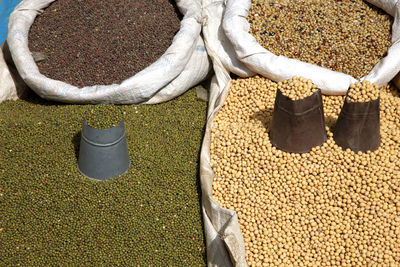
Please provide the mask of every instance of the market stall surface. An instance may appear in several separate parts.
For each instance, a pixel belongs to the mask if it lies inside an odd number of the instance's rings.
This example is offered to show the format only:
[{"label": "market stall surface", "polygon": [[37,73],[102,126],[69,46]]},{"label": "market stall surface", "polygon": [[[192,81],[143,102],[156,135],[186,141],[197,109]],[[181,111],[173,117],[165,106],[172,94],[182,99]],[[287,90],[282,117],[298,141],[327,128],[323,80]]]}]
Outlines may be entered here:
[{"label": "market stall surface", "polygon": [[117,178],[101,182],[92,181],[80,175],[76,167],[83,116],[89,105],[68,105],[42,100],[33,93],[25,100],[7,101],[0,104],[0,213],[0,266],[19,265],[29,266],[65,264],[94,265],[169,265],[204,266],[206,259],[199,198],[198,169],[199,153],[206,116],[206,103],[196,99],[195,91],[191,90],[179,98],[160,105],[148,106],[123,105],[119,107],[124,114],[131,164],[129,172]]}]

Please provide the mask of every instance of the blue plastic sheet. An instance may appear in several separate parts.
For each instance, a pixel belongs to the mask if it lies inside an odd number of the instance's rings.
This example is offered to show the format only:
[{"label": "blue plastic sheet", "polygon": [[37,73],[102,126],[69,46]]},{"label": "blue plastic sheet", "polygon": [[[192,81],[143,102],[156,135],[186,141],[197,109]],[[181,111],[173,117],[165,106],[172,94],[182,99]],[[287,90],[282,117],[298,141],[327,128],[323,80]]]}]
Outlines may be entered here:
[{"label": "blue plastic sheet", "polygon": [[0,45],[6,39],[8,30],[8,18],[10,14],[18,4],[21,0],[0,0]]}]

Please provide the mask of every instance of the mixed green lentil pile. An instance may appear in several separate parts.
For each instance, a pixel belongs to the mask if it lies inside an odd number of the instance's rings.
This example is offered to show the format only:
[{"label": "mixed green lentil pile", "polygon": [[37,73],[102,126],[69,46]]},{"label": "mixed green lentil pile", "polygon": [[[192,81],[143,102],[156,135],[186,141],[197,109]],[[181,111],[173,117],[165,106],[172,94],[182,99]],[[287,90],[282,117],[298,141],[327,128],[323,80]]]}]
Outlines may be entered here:
[{"label": "mixed green lentil pile", "polygon": [[344,150],[336,144],[333,138],[332,128],[335,124],[344,101],[345,96],[323,96],[323,102],[328,140],[319,147],[315,147],[308,153],[301,154],[284,152],[272,146],[269,136],[276,92],[279,85],[268,79],[256,76],[251,78],[232,80],[229,93],[223,106],[215,117],[211,137],[211,165],[214,169],[213,196],[224,207],[237,212],[246,248],[246,260],[250,266],[400,266],[400,92],[392,86],[386,86],[380,89],[381,145],[375,152],[355,153],[348,149]]},{"label": "mixed green lentil pile", "polygon": [[392,17],[363,0],[323,0],[298,0],[294,1],[254,0],[249,15],[250,31],[260,44],[273,53],[297,59],[348,74],[358,79],[368,74],[371,70],[384,55],[391,44],[391,31]]},{"label": "mixed green lentil pile", "polygon": [[205,266],[205,248],[199,198],[200,191],[198,183],[198,160],[206,113],[206,103],[196,99],[195,91],[191,90],[179,98],[163,104],[152,106],[123,105],[118,107],[124,114],[131,164],[129,172],[119,177],[102,182],[95,182],[80,175],[76,167],[83,116],[89,105],[68,105],[45,101],[32,94],[28,99],[19,101],[8,101],[0,103],[0,266],[80,265],[85,266],[112,266],[116,265],[133,266]]}]

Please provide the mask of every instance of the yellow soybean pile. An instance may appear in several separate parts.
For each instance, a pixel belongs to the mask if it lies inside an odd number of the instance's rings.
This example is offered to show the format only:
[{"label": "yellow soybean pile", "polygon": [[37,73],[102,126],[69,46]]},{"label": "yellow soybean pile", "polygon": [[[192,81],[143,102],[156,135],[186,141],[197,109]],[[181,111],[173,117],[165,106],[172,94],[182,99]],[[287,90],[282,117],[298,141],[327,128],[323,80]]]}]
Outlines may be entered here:
[{"label": "yellow soybean pile", "polygon": [[380,92],[379,88],[376,84],[372,84],[368,81],[365,81],[361,82],[357,82],[353,84],[351,84],[347,95],[349,101],[354,102],[367,102],[375,100],[379,97],[379,92]]},{"label": "yellow soybean pile", "polygon": [[337,120],[345,96],[323,96],[323,101],[328,139],[322,146],[313,148],[311,152],[303,154],[286,153],[273,147],[270,142],[269,133],[277,84],[265,78],[257,77],[233,80],[226,101],[214,119],[211,148],[211,165],[215,173],[213,185],[213,197],[224,207],[237,211],[241,230],[245,242],[247,263],[251,265],[343,266],[392,265],[400,265],[400,101],[399,92],[391,86],[381,87],[381,147],[374,152],[356,153],[349,150],[344,151],[335,144],[332,135],[332,127]]},{"label": "yellow soybean pile", "polygon": [[312,81],[304,78],[298,77],[294,77],[291,79],[282,81],[284,82],[278,82],[278,88],[282,93],[284,95],[288,97],[292,100],[298,100],[303,99],[309,96],[310,96],[317,91],[317,86],[313,84],[312,85]]}]

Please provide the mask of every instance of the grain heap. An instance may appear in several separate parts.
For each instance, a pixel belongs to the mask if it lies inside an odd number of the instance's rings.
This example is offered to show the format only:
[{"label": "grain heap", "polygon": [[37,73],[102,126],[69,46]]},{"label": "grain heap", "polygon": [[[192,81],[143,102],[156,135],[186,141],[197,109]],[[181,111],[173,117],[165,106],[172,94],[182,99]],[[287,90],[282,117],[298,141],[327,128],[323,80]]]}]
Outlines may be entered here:
[{"label": "grain heap", "polygon": [[81,1],[71,0],[59,0],[53,2],[44,12],[35,19],[29,34],[29,47],[31,52],[43,52],[46,59],[37,63],[40,71],[43,75],[56,80],[60,80],[79,87],[103,84],[104,85],[118,83],[142,70],[157,60],[167,49],[171,44],[174,36],[180,27],[180,16],[173,1],[161,0],[142,0],[128,1],[110,0],[106,1],[90,0]]},{"label": "grain heap", "polygon": [[236,211],[245,243],[247,263],[253,266],[265,265],[330,266],[364,266],[374,263],[381,265],[400,265],[400,167],[399,153],[400,149],[400,94],[393,87],[387,86],[381,90],[381,132],[382,142],[380,148],[373,152],[355,154],[349,150],[344,151],[334,143],[330,127],[336,122],[344,96],[322,96],[327,125],[328,139],[321,147],[314,147],[310,153],[300,154],[287,153],[272,147],[268,136],[277,84],[262,77],[233,80],[226,101],[214,119],[214,127],[212,131],[211,156],[211,165],[215,172],[213,187],[214,197],[222,206]]},{"label": "grain heap", "polygon": [[98,129],[104,129],[111,128],[118,125],[122,121],[123,117],[120,108],[116,105],[110,105],[102,104],[100,105],[93,105],[85,112],[84,116],[87,121],[89,126]]},{"label": "grain heap", "polygon": [[333,0],[320,1],[310,0],[282,1],[270,0],[254,0],[248,17],[251,33],[261,45],[275,54],[297,59],[348,74],[358,79],[366,75],[385,54],[391,43],[391,30],[392,18],[387,14],[362,0],[341,1]]},{"label": "grain heap", "polygon": [[292,78],[278,83],[278,88],[282,93],[284,95],[288,97],[293,100],[298,100],[303,99],[311,95],[317,91],[317,86],[312,83],[312,81],[301,77],[294,77]]},{"label": "grain heap", "polygon": [[180,97],[161,105],[126,105],[118,106],[124,116],[131,166],[127,174],[102,182],[95,182],[82,176],[76,168],[83,114],[92,105],[66,105],[47,101],[31,95],[28,100],[4,101],[0,106],[0,138],[0,266],[52,266],[57,265],[82,266],[205,266],[205,248],[198,188],[198,159],[206,116],[207,103],[196,99],[195,90],[191,90]]},{"label": "grain heap", "polygon": [[347,100],[351,102],[368,102],[374,100],[376,100],[379,96],[379,86],[375,84],[372,84],[368,81],[363,81],[361,82],[357,82],[353,84],[351,84],[347,95]]}]

